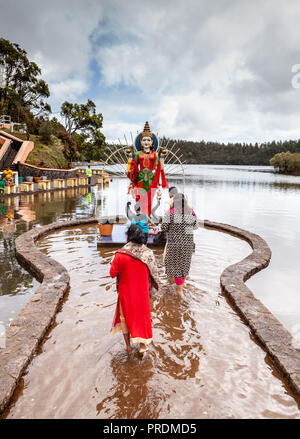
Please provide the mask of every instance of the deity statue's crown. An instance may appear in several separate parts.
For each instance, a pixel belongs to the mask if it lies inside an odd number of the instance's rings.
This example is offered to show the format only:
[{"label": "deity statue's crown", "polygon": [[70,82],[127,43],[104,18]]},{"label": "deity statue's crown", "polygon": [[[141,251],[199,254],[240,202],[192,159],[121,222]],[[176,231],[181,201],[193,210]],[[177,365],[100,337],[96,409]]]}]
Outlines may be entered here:
[{"label": "deity statue's crown", "polygon": [[152,139],[152,133],[151,133],[148,121],[146,121],[144,129],[141,135],[141,138],[146,137],[151,137]]}]

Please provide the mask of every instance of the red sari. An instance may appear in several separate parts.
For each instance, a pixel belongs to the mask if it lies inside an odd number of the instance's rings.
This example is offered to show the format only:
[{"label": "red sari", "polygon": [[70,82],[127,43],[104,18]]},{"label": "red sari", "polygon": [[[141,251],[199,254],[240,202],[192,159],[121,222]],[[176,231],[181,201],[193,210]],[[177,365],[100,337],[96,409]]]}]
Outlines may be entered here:
[{"label": "red sari", "polygon": [[149,344],[152,340],[152,331],[150,302],[149,291],[149,270],[146,264],[140,260],[128,254],[117,251],[111,265],[110,274],[112,278],[119,276],[118,289],[118,299],[111,333],[113,334],[121,329],[121,323],[119,305],[119,300],[124,315],[127,327],[133,343],[142,343]]},{"label": "red sari", "polygon": [[[160,159],[156,167],[156,163],[158,156],[156,152],[152,152],[147,159],[147,168],[144,162],[145,158],[141,151],[135,158],[131,160],[129,170],[127,175],[133,185],[135,200],[141,204],[143,213],[146,213],[150,218],[152,207],[152,202],[161,177],[162,188],[169,188],[166,180],[164,171],[161,167]],[[147,173],[147,181],[144,180],[144,171],[149,171],[150,174]],[[154,177],[153,175],[154,169],[155,170]]]}]

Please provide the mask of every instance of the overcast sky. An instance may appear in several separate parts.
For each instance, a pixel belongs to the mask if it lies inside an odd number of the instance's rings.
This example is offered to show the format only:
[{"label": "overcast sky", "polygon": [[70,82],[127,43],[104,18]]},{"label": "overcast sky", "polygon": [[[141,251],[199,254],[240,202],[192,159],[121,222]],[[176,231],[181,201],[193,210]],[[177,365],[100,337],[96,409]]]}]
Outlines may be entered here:
[{"label": "overcast sky", "polygon": [[104,117],[103,132],[109,141],[142,130],[146,119],[152,130],[168,137],[194,140],[241,141],[259,141],[300,137],[300,88],[292,87],[292,66],[300,63],[300,0],[81,0],[0,0],[0,36],[20,45],[41,68],[43,77],[49,85],[51,94],[50,104],[54,113],[59,111],[61,104],[66,100],[83,104],[90,97],[97,105],[97,111],[102,112]]}]

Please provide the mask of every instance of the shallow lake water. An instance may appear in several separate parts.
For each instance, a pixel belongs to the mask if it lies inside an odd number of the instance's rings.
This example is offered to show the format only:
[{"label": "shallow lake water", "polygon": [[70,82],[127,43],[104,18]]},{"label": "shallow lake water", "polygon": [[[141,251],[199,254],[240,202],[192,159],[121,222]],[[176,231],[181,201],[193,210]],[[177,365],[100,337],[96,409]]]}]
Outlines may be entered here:
[{"label": "shallow lake water", "polygon": [[177,297],[174,286],[165,277],[162,265],[162,250],[155,250],[160,269],[161,288],[152,300],[153,341],[147,353],[140,357],[137,344],[132,356],[128,358],[122,335],[111,336],[110,331],[117,298],[115,283],[108,275],[110,263],[113,253],[112,249],[97,249],[97,229],[95,224],[56,232],[39,241],[40,249],[63,264],[71,274],[71,288],[56,318],[56,323],[30,365],[22,381],[17,399],[7,414],[8,418],[229,418],[300,418],[300,412],[295,401],[268,361],[265,352],[252,339],[249,329],[234,312],[220,291],[219,280],[220,274],[224,268],[246,256],[251,250],[247,243],[226,234],[201,228],[195,232],[196,251],[193,256],[193,266],[186,284],[183,300]]},{"label": "shallow lake water", "polygon": [[[246,327],[220,294],[219,277],[224,267],[241,259],[251,251],[247,243],[222,233],[201,229],[196,232],[196,249],[185,299],[179,303],[166,279],[162,290],[153,303],[155,343],[149,354],[142,360],[146,371],[144,386],[140,372],[140,360],[135,358],[127,360],[120,337],[110,339],[109,331],[115,298],[113,282],[107,277],[109,256],[96,250],[97,231],[95,227],[54,234],[41,243],[42,248],[72,270],[71,291],[56,319],[56,324],[24,379],[24,388],[20,393],[19,401],[9,415],[13,417],[32,416],[31,406],[41,405],[40,416],[48,417],[111,417],[126,416],[173,417],[298,417],[299,412],[295,402],[288,394],[282,382],[265,359],[265,352],[253,342]],[[273,252],[270,266],[253,277],[246,283],[254,293],[295,336],[299,336],[300,320],[300,299],[298,284],[299,267],[298,248],[300,244],[300,177],[275,175],[269,167],[187,166],[184,184],[182,178],[174,178],[168,182],[185,191],[199,218],[231,224],[259,234],[266,240]],[[39,283],[19,265],[14,256],[14,238],[35,225],[109,213],[124,213],[124,206],[129,198],[127,194],[128,180],[120,178],[114,180],[102,191],[95,187],[90,192],[86,189],[31,195],[1,200],[0,226],[2,231],[0,235],[0,329],[9,323],[29,299]],[[53,392],[52,412],[43,402],[36,400],[39,391],[34,387],[44,381],[47,374],[39,375],[36,368],[39,363],[51,369],[56,361],[64,368],[46,381],[45,393]],[[91,372],[86,384],[88,391],[86,406],[80,414],[77,409],[85,384],[80,381],[85,371],[73,370],[72,365],[65,361],[66,357],[84,364]],[[146,395],[148,403],[139,409],[128,404],[139,395]],[[62,372],[68,377],[63,387],[54,391],[47,383],[58,384]],[[70,392],[70,399],[62,405],[63,389]],[[108,380],[98,376],[102,368],[107,372]],[[25,398],[30,407],[24,414]],[[122,404],[127,404],[128,410],[120,411]],[[138,377],[128,374],[132,367]],[[97,392],[104,387],[105,398]],[[58,357],[52,356],[59,345]],[[76,305],[84,314],[77,315]],[[72,337],[64,337],[68,329]],[[189,397],[192,389],[196,389],[193,397]],[[81,351],[87,350],[86,360]]]}]

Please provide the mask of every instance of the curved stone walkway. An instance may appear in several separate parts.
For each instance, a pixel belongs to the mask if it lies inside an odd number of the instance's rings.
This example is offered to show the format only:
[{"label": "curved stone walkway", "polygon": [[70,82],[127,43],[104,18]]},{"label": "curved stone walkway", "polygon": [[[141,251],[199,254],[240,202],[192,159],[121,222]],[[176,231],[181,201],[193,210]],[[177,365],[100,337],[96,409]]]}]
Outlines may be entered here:
[{"label": "curved stone walkway", "polygon": [[279,321],[254,295],[244,282],[248,280],[251,276],[266,267],[269,263],[271,256],[271,252],[265,241],[259,236],[253,233],[237,228],[233,226],[205,221],[205,226],[230,233],[245,240],[251,245],[253,252],[243,260],[225,269],[221,276],[221,285],[222,289],[229,299],[234,307],[250,327],[254,335],[262,345],[268,353],[273,362],[287,380],[296,397],[300,400],[300,349],[296,347],[292,336]]},{"label": "curved stone walkway", "polygon": [[37,278],[42,283],[24,308],[12,322],[6,332],[5,348],[0,349],[0,413],[6,408],[17,386],[22,375],[41,341],[53,322],[60,302],[68,289],[70,278],[66,269],[54,259],[48,257],[40,252],[35,243],[40,237],[64,227],[73,227],[79,224],[94,223],[99,220],[90,218],[50,224],[42,227],[36,227],[18,237],[15,242],[16,256],[19,262]]},{"label": "curved stone walkway", "polygon": [[[32,230],[23,235],[16,240],[16,251],[18,259],[43,282],[28,304],[16,318],[7,332],[7,344],[6,349],[0,351],[1,355],[0,366],[0,401],[2,410],[6,407],[18,382],[36,349],[46,332],[53,322],[59,302],[68,289],[69,276],[64,267],[57,262],[43,254],[35,247],[34,242],[40,237],[63,227],[71,227],[83,224],[96,223],[97,219],[90,219],[53,224]],[[238,311],[249,324],[254,333],[269,351],[272,358],[284,374],[289,377],[291,387],[297,393],[297,383],[293,370],[289,373],[286,363],[282,363],[287,357],[282,355],[282,346],[273,342],[271,335],[275,336],[279,332],[281,336],[280,340],[289,341],[285,346],[284,355],[287,351],[290,358],[297,358],[297,351],[291,347],[291,336],[263,305],[258,301],[244,284],[245,280],[268,264],[270,257],[270,250],[264,241],[258,236],[231,226],[205,221],[205,226],[211,228],[218,229],[242,238],[249,242],[253,249],[252,254],[238,263],[225,269],[221,277],[221,284],[224,291],[230,298]]]}]

